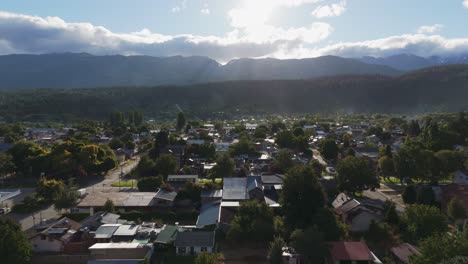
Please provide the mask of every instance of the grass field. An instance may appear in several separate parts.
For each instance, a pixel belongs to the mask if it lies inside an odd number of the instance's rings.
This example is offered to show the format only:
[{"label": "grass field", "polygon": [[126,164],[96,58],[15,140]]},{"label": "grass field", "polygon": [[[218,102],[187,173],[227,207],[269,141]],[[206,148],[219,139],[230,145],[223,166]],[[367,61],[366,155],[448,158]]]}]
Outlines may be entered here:
[{"label": "grass field", "polygon": [[112,187],[136,187],[137,185],[137,181],[135,180],[130,180],[126,181],[118,181],[111,184]]}]

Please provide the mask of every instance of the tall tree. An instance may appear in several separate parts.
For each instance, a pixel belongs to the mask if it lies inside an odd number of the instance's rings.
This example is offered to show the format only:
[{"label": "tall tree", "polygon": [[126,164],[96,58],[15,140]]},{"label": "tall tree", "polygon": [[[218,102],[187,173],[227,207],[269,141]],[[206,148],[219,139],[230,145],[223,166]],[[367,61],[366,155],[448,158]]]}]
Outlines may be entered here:
[{"label": "tall tree", "polygon": [[432,235],[441,233],[445,232],[448,228],[448,223],[446,217],[442,214],[438,208],[432,206],[426,205],[413,205],[406,208],[405,213],[403,217],[403,222],[406,226],[404,234],[407,240],[414,243],[420,240],[425,239]]},{"label": "tall tree", "polygon": [[281,173],[285,173],[295,165],[294,161],[292,159],[292,152],[288,150],[284,149],[285,150],[280,150],[276,157],[274,162],[273,164],[276,170]]},{"label": "tall tree", "polygon": [[174,173],[177,167],[177,163],[175,157],[170,154],[164,154],[162,155],[161,155],[156,159],[155,164],[156,171],[160,174],[164,176],[165,180],[169,174]]},{"label": "tall tree", "polygon": [[183,112],[179,112],[177,116],[176,127],[177,130],[180,131],[184,128],[186,124],[186,120],[185,115]]},{"label": "tall tree", "polygon": [[367,160],[363,158],[359,158],[348,156],[346,158],[340,161],[337,166],[337,173],[338,171],[337,180],[340,188],[347,191],[352,192],[360,192],[364,190],[378,186],[378,181],[376,177]]},{"label": "tall tree", "polygon": [[298,167],[289,171],[284,181],[280,202],[284,212],[285,224],[292,230],[299,228],[304,228],[310,225],[314,220],[315,215],[318,210],[324,206],[326,199],[322,187],[318,181],[318,178],[314,171],[311,167]]},{"label": "tall tree", "polygon": [[109,199],[107,199],[104,205],[103,210],[112,213],[116,212],[115,211],[115,206],[113,201]]},{"label": "tall tree", "polygon": [[302,260],[306,263],[322,263],[324,258],[328,251],[327,246],[326,246],[323,233],[316,227],[310,227],[304,230],[299,229],[292,232],[291,237],[291,242],[292,246],[300,255]]},{"label": "tall tree", "polygon": [[450,218],[456,221],[457,220],[459,220],[467,218],[467,213],[462,203],[458,198],[454,197],[450,200],[450,201],[447,208],[447,213]]},{"label": "tall tree", "polygon": [[238,209],[231,223],[231,226],[227,235],[228,239],[239,242],[255,241],[260,242],[270,241],[273,237],[274,233],[274,214],[271,208],[264,202],[254,201],[243,202]]},{"label": "tall tree", "polygon": [[10,218],[6,217],[0,217],[0,232],[2,239],[0,239],[0,249],[1,263],[10,264],[25,264],[30,263],[32,254],[31,244],[25,234],[21,229],[20,225]]},{"label": "tall tree", "polygon": [[219,178],[230,177],[234,175],[235,165],[234,161],[229,155],[225,154],[221,154],[217,159],[216,161],[216,165],[211,169],[210,174],[210,175],[214,182],[215,178]]},{"label": "tall tree", "polygon": [[[411,263],[413,264],[442,263],[446,264],[467,263],[466,261],[468,256],[468,231],[463,232],[465,233],[451,234],[444,233],[436,234],[427,238],[421,242],[419,247],[421,254],[419,255],[413,255],[411,258]],[[459,262],[450,260],[458,256],[464,256],[466,260]]]},{"label": "tall tree", "polygon": [[321,145],[320,150],[325,159],[331,160],[335,160],[337,158],[339,151],[339,149],[334,139],[327,139],[321,143]]}]

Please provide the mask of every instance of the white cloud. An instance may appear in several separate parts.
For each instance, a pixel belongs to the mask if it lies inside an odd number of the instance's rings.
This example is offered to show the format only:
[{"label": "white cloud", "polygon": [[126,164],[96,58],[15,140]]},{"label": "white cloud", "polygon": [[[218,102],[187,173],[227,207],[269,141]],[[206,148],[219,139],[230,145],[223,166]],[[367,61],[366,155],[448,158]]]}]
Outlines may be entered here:
[{"label": "white cloud", "polygon": [[328,37],[334,30],[329,24],[316,22],[307,27],[289,28],[280,28],[265,24],[250,25],[235,28],[223,36],[171,35],[158,34],[146,29],[137,32],[125,33],[115,33],[103,27],[87,23],[69,23],[57,17],[44,17],[32,16],[10,13],[0,11],[0,54],[25,53],[37,54],[59,52],[87,52],[98,55],[111,54],[122,54],[126,55],[141,54],[155,56],[171,56],[175,55],[190,56],[196,55],[207,56],[222,62],[226,62],[234,58],[249,57],[301,58],[325,55],[333,55],[346,57],[385,56],[407,53],[423,56],[441,55],[446,56],[468,54],[468,38],[448,39],[438,35],[414,34],[399,35],[380,39],[357,42],[347,42],[332,44],[322,47],[317,44]]},{"label": "white cloud", "polygon": [[187,0],[182,0],[182,2],[178,5],[177,5],[171,9],[171,12],[176,13],[180,12],[182,9],[186,9],[187,7]]},{"label": "white cloud", "polygon": [[468,0],[464,0],[463,2],[463,6],[466,8],[468,8]]},{"label": "white cloud", "polygon": [[201,14],[205,15],[209,15],[210,14],[210,10],[208,8],[204,8],[200,10]]},{"label": "white cloud", "polygon": [[434,33],[442,30],[444,26],[441,24],[433,24],[435,25],[426,26],[422,26],[418,28],[417,32],[421,34],[428,33]]},{"label": "white cloud", "polygon": [[311,14],[316,17],[319,18],[330,17],[334,17],[342,15],[346,10],[346,4],[347,4],[346,0],[341,1],[341,2],[328,5],[319,6],[313,10]]}]

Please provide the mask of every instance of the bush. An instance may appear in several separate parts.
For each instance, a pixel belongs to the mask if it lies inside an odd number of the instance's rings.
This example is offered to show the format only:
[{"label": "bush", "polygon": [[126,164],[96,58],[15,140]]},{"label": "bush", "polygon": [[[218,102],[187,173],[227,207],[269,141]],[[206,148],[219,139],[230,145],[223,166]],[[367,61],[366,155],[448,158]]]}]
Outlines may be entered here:
[{"label": "bush", "polygon": [[159,176],[155,176],[157,177],[146,177],[139,180],[137,185],[140,192],[156,192],[163,182],[163,179]]},{"label": "bush", "polygon": [[417,193],[416,189],[414,185],[407,185],[402,195],[403,200],[405,204],[412,204],[416,203],[417,199]]}]

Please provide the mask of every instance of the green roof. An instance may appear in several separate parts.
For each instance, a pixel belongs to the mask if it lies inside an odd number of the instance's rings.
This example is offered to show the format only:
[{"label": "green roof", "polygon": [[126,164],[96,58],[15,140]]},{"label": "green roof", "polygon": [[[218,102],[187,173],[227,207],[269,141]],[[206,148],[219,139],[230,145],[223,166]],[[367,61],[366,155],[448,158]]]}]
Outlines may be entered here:
[{"label": "green roof", "polygon": [[162,231],[158,234],[155,240],[156,244],[157,243],[169,244],[174,242],[176,238],[178,230],[176,226],[168,225],[166,225]]}]

